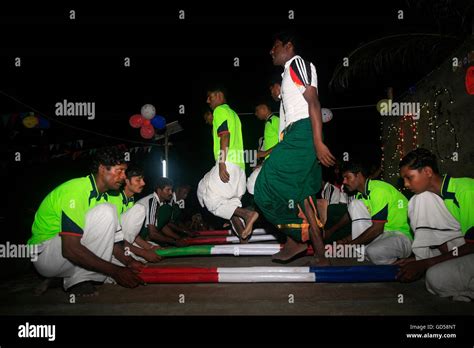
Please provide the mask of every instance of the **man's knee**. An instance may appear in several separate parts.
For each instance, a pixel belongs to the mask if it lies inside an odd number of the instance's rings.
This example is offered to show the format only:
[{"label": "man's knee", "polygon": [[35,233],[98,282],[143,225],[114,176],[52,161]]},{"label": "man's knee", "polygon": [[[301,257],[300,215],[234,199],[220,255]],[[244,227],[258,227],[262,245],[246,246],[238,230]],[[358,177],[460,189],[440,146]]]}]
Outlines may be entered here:
[{"label": "man's knee", "polygon": [[446,278],[449,277],[449,272],[446,272],[446,264],[440,263],[429,268],[426,273],[425,278],[425,282],[427,290],[431,293],[435,295],[441,295],[444,291],[445,285],[449,280]]},{"label": "man's knee", "polygon": [[366,253],[369,260],[373,263],[377,265],[390,264],[397,260],[390,253],[389,249],[382,243],[376,243],[366,247]]}]

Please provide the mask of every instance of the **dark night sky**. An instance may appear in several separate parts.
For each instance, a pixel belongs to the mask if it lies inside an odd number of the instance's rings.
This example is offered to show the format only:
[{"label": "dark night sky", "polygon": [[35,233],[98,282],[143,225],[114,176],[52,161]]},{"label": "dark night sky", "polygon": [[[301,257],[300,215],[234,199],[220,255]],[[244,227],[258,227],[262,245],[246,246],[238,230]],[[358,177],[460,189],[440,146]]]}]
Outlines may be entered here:
[{"label": "dark night sky", "polygon": [[[0,57],[0,114],[29,111],[28,105],[53,118],[52,127],[41,136],[37,129],[29,130],[19,127],[20,133],[14,138],[2,135],[2,154],[8,156],[15,150],[30,151],[32,146],[83,139],[85,148],[126,143],[70,128],[74,126],[128,140],[128,145],[135,146],[133,142],[151,142],[141,138],[138,130],[129,127],[128,118],[139,111],[143,104],[150,103],[156,106],[158,114],[165,116],[168,122],[179,120],[186,131],[172,137],[173,146],[170,155],[170,176],[179,181],[188,181],[195,185],[212,164],[212,142],[210,131],[203,122],[202,115],[206,107],[206,86],[216,83],[226,86],[230,92],[229,103],[239,113],[253,112],[256,101],[269,97],[268,82],[272,74],[282,70],[273,66],[269,53],[272,35],[283,28],[295,27],[307,44],[303,56],[315,64],[318,74],[320,99],[323,107],[339,107],[372,104],[383,98],[386,81],[361,78],[352,82],[350,89],[340,94],[328,89],[328,84],[338,63],[361,44],[392,33],[421,32],[435,32],[439,29],[423,9],[407,6],[412,1],[392,1],[373,5],[357,2],[349,6],[336,1],[310,5],[286,6],[268,4],[257,8],[238,2],[209,3],[206,7],[176,3],[173,7],[160,10],[150,5],[111,5],[103,8],[78,6],[0,8],[0,23],[2,35]],[[326,141],[335,154],[364,145],[379,148],[380,121],[374,108],[333,110],[334,119],[324,127]],[[35,172],[36,182],[41,188],[32,200],[33,209],[37,200],[62,181],[84,173],[84,162],[69,160],[32,168],[22,167],[21,172]],[[60,118],[67,126],[54,122],[54,103],[64,100],[96,102],[96,119],[92,121],[81,118]],[[428,64],[409,69],[403,66],[394,66],[391,75],[397,77],[393,83],[400,94],[434,67]],[[255,148],[264,126],[251,115],[242,116],[245,148]],[[147,158],[150,177],[160,173],[159,160],[162,150],[158,146]],[[13,57],[22,56],[22,69],[13,68]],[[132,68],[124,68],[122,62],[125,55],[132,60]],[[178,21],[178,9],[186,10],[186,21]],[[74,22],[67,18],[70,9],[75,9],[77,18]],[[396,18],[398,9],[405,10],[405,18],[402,22]],[[185,104],[186,115],[178,115],[179,104]],[[233,57],[240,57],[240,68],[233,67]],[[290,21],[287,16],[290,9],[295,11],[295,20]],[[15,170],[9,170],[7,175],[17,177]],[[46,170],[49,180],[41,179]],[[23,105],[4,95],[18,99]]]}]

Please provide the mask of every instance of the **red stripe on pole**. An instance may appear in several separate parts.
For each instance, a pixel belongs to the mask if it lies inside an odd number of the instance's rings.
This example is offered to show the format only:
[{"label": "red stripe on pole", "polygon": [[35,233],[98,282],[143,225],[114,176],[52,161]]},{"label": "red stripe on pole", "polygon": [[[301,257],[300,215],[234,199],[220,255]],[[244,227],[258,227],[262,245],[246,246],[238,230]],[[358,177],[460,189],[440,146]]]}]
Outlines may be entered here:
[{"label": "red stripe on pole", "polygon": [[185,274],[208,273],[217,273],[217,267],[212,267],[208,268],[202,267],[162,267],[158,266],[152,267],[149,266],[142,269],[141,274],[148,274],[146,275],[154,274],[168,274],[172,273],[175,274],[181,273],[179,274]]},{"label": "red stripe on pole", "polygon": [[217,273],[195,273],[191,274],[173,273],[165,273],[161,274],[139,274],[140,278],[147,283],[217,283],[219,282]]},{"label": "red stripe on pole", "polygon": [[198,231],[194,232],[196,236],[200,237],[217,236],[230,236],[229,230],[211,230],[207,231]]},{"label": "red stripe on pole", "polygon": [[221,237],[217,236],[219,237],[214,237],[194,238],[190,238],[184,239],[184,242],[188,245],[195,245],[216,244],[227,244],[227,237]]}]

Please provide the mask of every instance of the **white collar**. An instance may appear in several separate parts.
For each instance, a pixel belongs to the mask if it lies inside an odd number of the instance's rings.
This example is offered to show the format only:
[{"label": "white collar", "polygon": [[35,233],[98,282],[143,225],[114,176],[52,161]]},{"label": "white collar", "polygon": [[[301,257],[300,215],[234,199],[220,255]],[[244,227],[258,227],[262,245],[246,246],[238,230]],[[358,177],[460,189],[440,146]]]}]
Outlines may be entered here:
[{"label": "white collar", "polygon": [[160,206],[163,204],[160,200],[159,197],[155,191],[153,194],[153,195],[155,199],[156,199]]}]

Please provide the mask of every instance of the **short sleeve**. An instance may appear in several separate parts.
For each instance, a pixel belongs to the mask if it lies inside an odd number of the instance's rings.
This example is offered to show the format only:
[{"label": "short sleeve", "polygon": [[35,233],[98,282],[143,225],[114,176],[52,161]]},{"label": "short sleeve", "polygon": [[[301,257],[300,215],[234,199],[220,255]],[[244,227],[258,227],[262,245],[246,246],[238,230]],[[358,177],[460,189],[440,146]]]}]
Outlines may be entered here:
[{"label": "short sleeve", "polygon": [[222,134],[229,133],[228,124],[228,114],[225,109],[221,107],[217,107],[214,111],[213,116],[213,123],[218,135],[221,136]]},{"label": "short sleeve", "polygon": [[289,69],[291,78],[293,82],[301,93],[303,94],[308,86],[312,86],[317,88],[317,78],[315,66],[311,63],[306,61],[299,57],[293,60],[291,64]]},{"label": "short sleeve", "polygon": [[388,212],[389,204],[387,199],[391,195],[383,189],[377,188],[379,189],[372,189],[370,193],[370,204],[372,221],[381,222],[388,222]]},{"label": "short sleeve", "polygon": [[469,229],[474,227],[474,190],[467,190],[465,191],[457,192],[455,196],[460,208],[460,215],[459,222],[461,226],[462,233],[465,234]]},{"label": "short sleeve", "polygon": [[69,193],[67,190],[64,190],[59,198],[60,209],[61,213],[61,230],[60,234],[64,234],[82,236],[84,232],[83,230],[85,225],[85,215],[88,208],[88,202],[86,197],[79,191],[74,190]]}]

